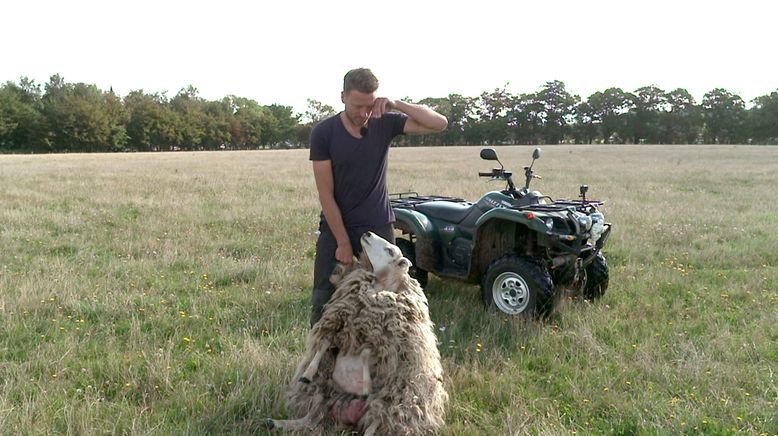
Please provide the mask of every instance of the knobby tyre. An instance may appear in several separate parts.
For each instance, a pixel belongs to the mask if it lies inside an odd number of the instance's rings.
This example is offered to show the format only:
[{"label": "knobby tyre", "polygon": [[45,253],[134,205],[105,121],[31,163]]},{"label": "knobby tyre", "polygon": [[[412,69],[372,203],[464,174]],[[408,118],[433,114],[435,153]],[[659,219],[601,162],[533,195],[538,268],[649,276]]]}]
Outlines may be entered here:
[{"label": "knobby tyre", "polygon": [[512,316],[535,317],[544,317],[550,313],[553,307],[553,282],[546,268],[530,258],[513,255],[508,255],[493,261],[488,268],[481,285],[483,303],[488,307],[493,308]]}]

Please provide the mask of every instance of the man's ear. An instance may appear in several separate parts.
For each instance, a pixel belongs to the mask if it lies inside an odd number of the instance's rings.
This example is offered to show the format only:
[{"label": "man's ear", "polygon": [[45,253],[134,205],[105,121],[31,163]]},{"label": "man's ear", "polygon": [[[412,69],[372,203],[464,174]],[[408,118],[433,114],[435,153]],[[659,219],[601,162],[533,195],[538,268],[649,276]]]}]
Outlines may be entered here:
[{"label": "man's ear", "polygon": [[345,91],[342,91],[341,94],[341,102],[345,104]]}]

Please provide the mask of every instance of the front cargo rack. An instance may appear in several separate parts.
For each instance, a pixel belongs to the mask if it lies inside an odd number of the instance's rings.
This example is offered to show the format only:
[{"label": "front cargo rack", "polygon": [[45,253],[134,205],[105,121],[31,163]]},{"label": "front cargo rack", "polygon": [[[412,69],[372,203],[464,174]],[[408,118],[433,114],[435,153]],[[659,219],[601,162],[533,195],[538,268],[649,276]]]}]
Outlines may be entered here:
[{"label": "front cargo rack", "polygon": [[605,203],[604,201],[594,200],[556,200],[549,204],[532,204],[512,207],[515,209],[520,210],[553,211],[561,211],[566,210],[572,207],[579,211],[585,210],[589,205],[599,206]]}]

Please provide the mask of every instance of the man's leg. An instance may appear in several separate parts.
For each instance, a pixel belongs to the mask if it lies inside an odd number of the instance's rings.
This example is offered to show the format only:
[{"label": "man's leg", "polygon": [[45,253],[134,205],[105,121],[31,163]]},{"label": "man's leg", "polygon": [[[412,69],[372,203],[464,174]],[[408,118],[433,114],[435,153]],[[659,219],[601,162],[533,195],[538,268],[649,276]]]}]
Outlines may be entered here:
[{"label": "man's leg", "polygon": [[329,300],[334,291],[333,285],[330,283],[329,279],[335,267],[336,263],[335,252],[336,254],[337,244],[335,239],[326,223],[323,220],[320,226],[320,234],[316,246],[316,250],[314,266],[314,279],[312,295],[312,307],[310,319],[311,328],[321,318],[323,307]]}]

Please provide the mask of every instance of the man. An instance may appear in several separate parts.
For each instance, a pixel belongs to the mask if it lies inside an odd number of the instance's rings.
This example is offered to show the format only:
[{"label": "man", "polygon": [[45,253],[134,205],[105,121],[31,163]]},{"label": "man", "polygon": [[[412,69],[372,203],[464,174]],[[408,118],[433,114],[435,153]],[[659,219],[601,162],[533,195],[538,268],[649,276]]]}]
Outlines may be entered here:
[{"label": "man", "polygon": [[447,119],[428,107],[376,96],[379,81],[368,68],[350,70],[345,76],[341,100],[345,105],[344,111],[323,121],[314,127],[310,140],[310,156],[322,211],[315,257],[312,300],[311,327],[319,320],[324,305],[330,298],[334,290],[328,280],[337,262],[350,264],[361,249],[359,238],[368,230],[394,243],[394,214],[388,198],[386,175],[389,145],[395,136],[406,133],[423,134],[443,131],[447,126]]}]

